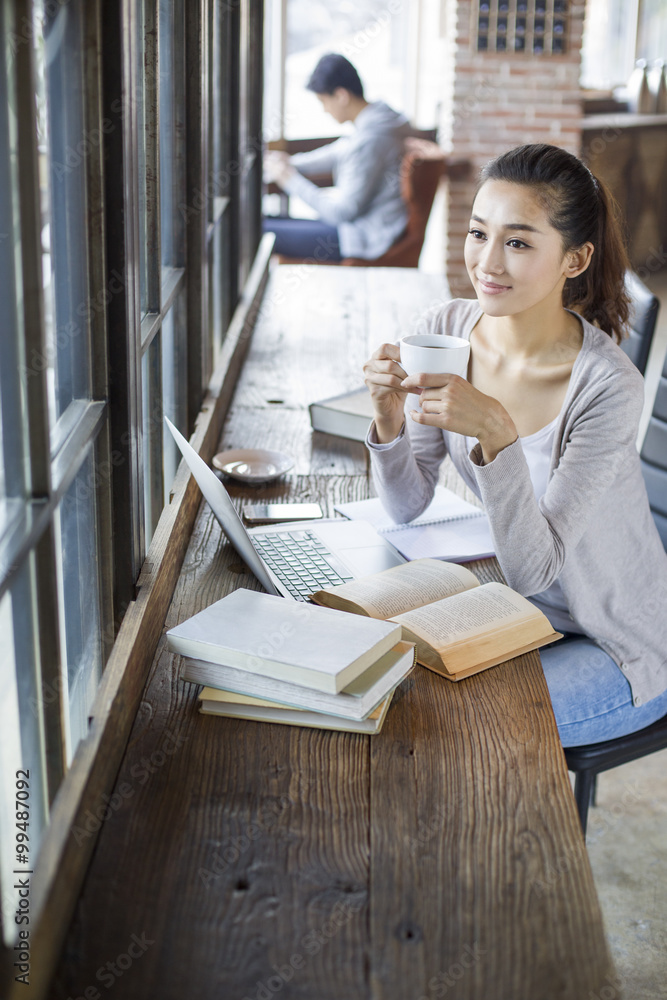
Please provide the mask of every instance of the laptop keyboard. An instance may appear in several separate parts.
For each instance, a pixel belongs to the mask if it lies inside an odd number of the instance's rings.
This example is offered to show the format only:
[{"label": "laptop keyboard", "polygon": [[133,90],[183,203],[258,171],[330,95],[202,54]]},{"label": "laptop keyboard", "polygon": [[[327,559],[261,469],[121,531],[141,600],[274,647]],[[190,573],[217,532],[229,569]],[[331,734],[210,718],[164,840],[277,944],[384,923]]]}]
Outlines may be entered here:
[{"label": "laptop keyboard", "polygon": [[262,559],[292,596],[298,601],[305,601],[309,594],[324,587],[339,585],[353,579],[352,574],[337,556],[311,531],[300,529],[264,534],[257,532],[250,536],[253,544]]}]

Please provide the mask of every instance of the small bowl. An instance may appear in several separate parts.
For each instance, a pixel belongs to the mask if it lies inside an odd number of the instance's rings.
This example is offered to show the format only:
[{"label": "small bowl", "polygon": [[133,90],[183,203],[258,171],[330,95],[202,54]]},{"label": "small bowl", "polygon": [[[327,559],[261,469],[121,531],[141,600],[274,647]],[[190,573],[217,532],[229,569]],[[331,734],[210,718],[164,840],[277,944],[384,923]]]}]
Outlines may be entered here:
[{"label": "small bowl", "polygon": [[221,452],[215,455],[212,460],[213,466],[227,475],[242,482],[251,483],[267,482],[278,478],[294,466],[294,460],[289,456],[280,452],[261,449],[238,449]]}]

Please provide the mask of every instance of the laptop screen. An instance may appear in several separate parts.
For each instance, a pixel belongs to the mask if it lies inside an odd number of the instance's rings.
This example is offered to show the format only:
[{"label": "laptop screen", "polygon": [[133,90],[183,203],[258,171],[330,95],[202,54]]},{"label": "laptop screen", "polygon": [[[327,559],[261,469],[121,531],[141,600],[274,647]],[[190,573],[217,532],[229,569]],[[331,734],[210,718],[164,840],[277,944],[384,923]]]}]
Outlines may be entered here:
[{"label": "laptop screen", "polygon": [[214,473],[169,420],[165,415],[164,419],[203,495],[232,545],[268,593],[279,596],[283,596],[276,587],[259,557],[245,528],[224,486]]}]

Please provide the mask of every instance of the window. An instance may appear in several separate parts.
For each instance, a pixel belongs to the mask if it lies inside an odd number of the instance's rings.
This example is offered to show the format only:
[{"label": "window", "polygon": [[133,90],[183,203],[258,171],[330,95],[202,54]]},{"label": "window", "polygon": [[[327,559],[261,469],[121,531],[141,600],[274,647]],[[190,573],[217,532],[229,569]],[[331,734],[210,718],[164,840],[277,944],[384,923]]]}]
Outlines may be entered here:
[{"label": "window", "polygon": [[331,4],[323,0],[266,0],[266,41],[267,65],[264,102],[264,127],[267,140],[340,135],[340,126],[322,110],[314,95],[305,90],[306,83],[319,58],[328,51],[336,51],[346,56],[359,71],[368,101],[382,99],[393,107],[410,115],[415,113],[411,58],[417,41],[413,36],[408,11],[409,5],[399,0],[362,0],[356,3]]},{"label": "window", "polygon": [[137,61],[137,175],[139,192],[140,298],[142,305],[141,345],[141,371],[144,532],[146,549],[150,544],[178,463],[176,446],[162,418],[165,414],[183,432],[187,419],[186,385],[178,380],[177,373],[185,370],[186,355],[185,226],[181,209],[186,201],[185,152],[185,29],[184,0],[140,0],[136,40]]},{"label": "window", "polygon": [[[0,671],[0,880],[14,868],[16,770],[30,770],[30,846],[32,862],[48,827],[50,806],[89,728],[91,708],[125,610],[136,595],[136,583],[169,494],[179,455],[163,421],[164,414],[189,435],[259,241],[262,9],[248,0],[188,4],[186,0],[136,0],[120,5],[91,0],[0,0],[0,298],[4,315],[0,348]],[[13,943],[15,898],[0,881],[3,937]]]},{"label": "window", "polygon": [[587,88],[608,90],[627,83],[637,59],[646,59],[649,64],[654,60],[667,59],[667,8],[662,0],[587,0],[582,53],[582,85]]},{"label": "window", "polygon": [[660,59],[667,62],[667,11],[664,0],[642,0],[638,22],[637,43],[636,57],[645,59],[649,62]]}]

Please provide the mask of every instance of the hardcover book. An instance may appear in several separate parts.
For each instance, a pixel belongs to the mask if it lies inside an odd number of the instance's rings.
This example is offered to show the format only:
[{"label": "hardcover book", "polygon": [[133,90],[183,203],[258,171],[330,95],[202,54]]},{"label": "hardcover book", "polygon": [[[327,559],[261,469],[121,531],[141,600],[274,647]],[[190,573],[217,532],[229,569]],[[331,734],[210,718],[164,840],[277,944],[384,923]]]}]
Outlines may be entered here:
[{"label": "hardcover book", "polygon": [[396,623],[358,619],[327,607],[319,607],[240,588],[167,632],[167,644],[172,651],[187,656],[225,665],[334,694],[341,691],[401,639],[401,626]]},{"label": "hardcover book", "polygon": [[360,721],[369,716],[379,704],[411,671],[415,662],[415,644],[400,641],[338,694],[331,694],[283,681],[218,664],[190,658],[184,658],[181,675],[183,680],[258,698],[264,698],[288,707],[302,708]]},{"label": "hardcover book", "polygon": [[267,700],[206,687],[200,693],[200,713],[209,714],[306,727],[374,734],[380,731],[390,705],[393,693],[387,696],[365,720],[352,720],[333,715],[296,708],[292,708]]},{"label": "hardcover book", "polygon": [[311,425],[315,430],[363,442],[366,438],[374,413],[369,390],[365,387],[319,401],[312,402],[309,406]]}]

